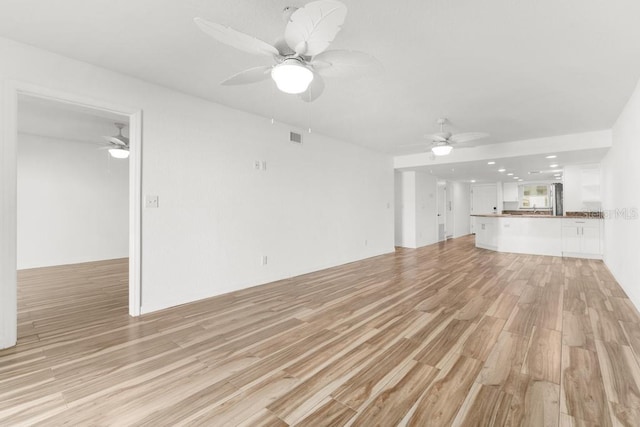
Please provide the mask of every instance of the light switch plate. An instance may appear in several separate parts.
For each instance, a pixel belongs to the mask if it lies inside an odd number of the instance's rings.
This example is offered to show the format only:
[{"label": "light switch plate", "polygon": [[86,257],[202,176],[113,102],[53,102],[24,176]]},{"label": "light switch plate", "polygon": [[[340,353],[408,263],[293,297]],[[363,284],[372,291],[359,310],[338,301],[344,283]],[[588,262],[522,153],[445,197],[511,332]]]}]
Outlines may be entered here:
[{"label": "light switch plate", "polygon": [[145,207],[148,208],[158,208],[159,206],[159,199],[157,195],[146,195],[145,198]]}]

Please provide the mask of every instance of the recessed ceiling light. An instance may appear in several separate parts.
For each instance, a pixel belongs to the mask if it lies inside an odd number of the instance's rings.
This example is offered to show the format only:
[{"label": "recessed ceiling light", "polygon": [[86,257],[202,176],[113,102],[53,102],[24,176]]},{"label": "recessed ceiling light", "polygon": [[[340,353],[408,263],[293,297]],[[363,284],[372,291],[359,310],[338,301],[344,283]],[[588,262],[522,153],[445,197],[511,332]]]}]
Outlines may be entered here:
[{"label": "recessed ceiling light", "polygon": [[513,179],[519,179],[519,177],[513,177]]},{"label": "recessed ceiling light", "polygon": [[555,174],[554,177],[560,177],[563,175],[559,174]]},{"label": "recessed ceiling light", "polygon": [[509,173],[506,175],[511,176],[515,175],[513,174],[515,173]]},{"label": "recessed ceiling light", "polygon": [[552,168],[557,168],[558,166],[558,164],[553,164],[548,167]]},{"label": "recessed ceiling light", "polygon": [[494,165],[495,163],[495,161],[490,161],[486,164],[490,165]]},{"label": "recessed ceiling light", "polygon": [[524,180],[522,179],[518,179],[519,182],[520,180],[520,182]]},{"label": "recessed ceiling light", "polygon": [[501,172],[501,173],[506,171],[506,169],[502,168],[497,170],[499,171],[497,172]]},{"label": "recessed ceiling light", "polygon": [[549,155],[545,157],[548,159],[553,159],[557,158],[557,155]]},{"label": "recessed ceiling light", "polygon": [[473,179],[469,182],[474,183],[477,181],[474,179]]}]

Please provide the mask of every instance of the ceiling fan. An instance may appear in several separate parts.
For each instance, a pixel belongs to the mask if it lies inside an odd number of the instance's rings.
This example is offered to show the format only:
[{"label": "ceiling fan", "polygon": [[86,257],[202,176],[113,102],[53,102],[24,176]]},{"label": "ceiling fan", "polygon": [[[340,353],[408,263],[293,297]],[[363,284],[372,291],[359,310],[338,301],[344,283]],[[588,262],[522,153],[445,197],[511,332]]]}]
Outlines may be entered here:
[{"label": "ceiling fan", "polygon": [[441,118],[436,121],[440,126],[440,132],[432,135],[426,135],[432,142],[431,151],[436,156],[444,156],[450,154],[454,147],[471,147],[475,144],[469,144],[473,141],[488,137],[489,134],[481,132],[470,132],[454,134],[444,130],[444,125],[449,121],[445,118]]},{"label": "ceiling fan", "polygon": [[337,0],[320,0],[311,2],[300,8],[288,7],[284,9],[283,15],[287,22],[284,38],[272,45],[226,26],[199,18],[193,19],[200,29],[218,41],[248,53],[270,57],[275,60],[275,65],[254,67],[238,73],[223,81],[221,85],[239,85],[260,82],[271,77],[282,92],[299,95],[304,101],[311,102],[321,95],[325,86],[323,77],[346,77],[359,74],[370,68],[379,67],[379,63],[375,58],[365,53],[346,50],[326,50],[339,32],[347,14],[347,7]]},{"label": "ceiling fan", "polygon": [[122,123],[113,123],[118,129],[118,135],[112,136],[103,136],[108,142],[109,144],[101,148],[103,149],[107,149],[110,155],[115,158],[123,159],[129,157],[129,139],[122,134],[122,130],[126,125]]}]

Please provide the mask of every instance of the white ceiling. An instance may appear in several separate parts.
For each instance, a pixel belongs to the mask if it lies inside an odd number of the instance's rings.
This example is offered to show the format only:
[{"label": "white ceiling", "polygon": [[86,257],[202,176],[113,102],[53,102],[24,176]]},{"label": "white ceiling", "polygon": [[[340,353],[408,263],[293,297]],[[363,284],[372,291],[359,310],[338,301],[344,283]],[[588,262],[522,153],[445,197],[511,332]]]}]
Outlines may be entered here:
[{"label": "white ceiling", "polygon": [[[551,180],[560,182],[562,178],[555,178],[556,173],[563,174],[563,170],[566,165],[586,164],[599,163],[609,148],[599,148],[559,153],[551,153],[547,155],[557,155],[555,159],[547,159],[545,154],[521,156],[498,159],[433,165],[411,168],[411,170],[426,172],[438,177],[439,179],[483,183],[503,181],[503,182],[516,181],[516,177],[524,181]],[[492,165],[487,164],[491,161],[496,163]],[[500,168],[506,171],[500,172]]]},{"label": "white ceiling", "polygon": [[[103,136],[115,135],[119,132],[113,123],[117,122],[128,124],[128,118],[111,113],[64,103],[28,96],[20,95],[18,101],[18,133],[36,135],[65,140],[107,146]],[[124,128],[123,133],[128,136],[128,128]]]},{"label": "white ceiling", "polygon": [[[219,81],[245,68],[265,64],[264,60],[217,43],[198,30],[192,20],[197,16],[225,24],[272,43],[283,33],[282,8],[288,5],[299,6],[307,2],[299,0],[63,0],[1,0],[0,5],[0,35],[240,109],[325,134],[392,153],[401,146],[419,142],[423,134],[435,131],[438,116],[450,117],[454,131],[484,131],[493,135],[482,142],[493,143],[611,128],[640,76],[640,2],[636,0],[467,0],[343,1],[350,8],[345,25],[332,47],[365,51],[375,56],[385,65],[384,73],[353,80],[329,80],[324,94],[311,105],[277,91],[271,81],[243,87],[219,87]],[[424,149],[416,145],[412,150],[418,152]]]}]

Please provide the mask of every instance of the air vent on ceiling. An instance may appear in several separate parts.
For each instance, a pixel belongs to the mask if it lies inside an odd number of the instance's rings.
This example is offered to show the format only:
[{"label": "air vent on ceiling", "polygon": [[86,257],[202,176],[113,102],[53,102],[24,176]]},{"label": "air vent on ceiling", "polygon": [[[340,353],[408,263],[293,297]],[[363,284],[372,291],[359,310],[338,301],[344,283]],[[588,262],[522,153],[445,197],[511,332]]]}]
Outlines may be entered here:
[{"label": "air vent on ceiling", "polygon": [[290,141],[296,143],[301,144],[302,142],[302,135],[298,133],[294,132],[290,132]]}]

